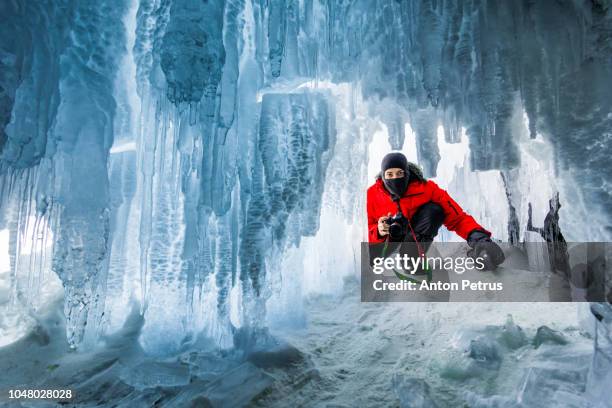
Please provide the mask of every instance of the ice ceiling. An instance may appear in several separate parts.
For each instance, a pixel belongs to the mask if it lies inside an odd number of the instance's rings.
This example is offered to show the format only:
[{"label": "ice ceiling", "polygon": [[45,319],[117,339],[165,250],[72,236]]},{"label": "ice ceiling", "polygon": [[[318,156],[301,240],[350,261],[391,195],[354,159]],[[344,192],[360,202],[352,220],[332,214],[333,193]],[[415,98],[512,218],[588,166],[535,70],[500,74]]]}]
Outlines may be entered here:
[{"label": "ice ceiling", "polygon": [[[131,301],[138,300],[146,319],[141,341],[148,350],[174,349],[186,338],[203,332],[225,345],[232,326],[258,327],[265,324],[266,302],[283,282],[279,271],[305,264],[294,272],[300,284],[283,296],[300,295],[316,276],[308,272],[312,262],[343,270],[353,266],[343,251],[362,239],[363,189],[368,185],[368,155],[374,134],[383,132],[391,149],[405,149],[409,138],[419,163],[432,178],[445,166],[444,152],[459,146],[470,153],[465,169],[473,176],[455,182],[455,192],[466,199],[498,201],[506,213],[499,235],[507,239],[506,224],[522,224],[528,198],[546,203],[549,197],[525,181],[541,177],[546,188],[562,190],[568,239],[608,240],[612,235],[611,141],[612,123],[612,15],[607,1],[541,1],[245,0],[37,1],[16,0],[0,2],[0,229],[7,239],[12,301],[37,309],[50,276],[58,276],[64,288],[68,340],[75,348],[121,326]],[[503,177],[504,185],[493,192],[474,175],[491,169]],[[342,225],[334,240],[320,238],[321,230],[332,236],[331,219]],[[480,215],[495,220],[496,212]],[[517,211],[512,220],[507,207]],[[533,160],[524,160],[527,148]]]}]

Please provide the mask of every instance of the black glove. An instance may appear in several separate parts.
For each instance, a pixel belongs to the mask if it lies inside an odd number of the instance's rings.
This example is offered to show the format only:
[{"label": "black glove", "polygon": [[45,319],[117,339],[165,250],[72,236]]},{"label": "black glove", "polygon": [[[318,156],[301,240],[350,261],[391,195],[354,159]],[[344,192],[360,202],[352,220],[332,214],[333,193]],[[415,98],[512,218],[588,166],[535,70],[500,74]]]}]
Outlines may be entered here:
[{"label": "black glove", "polygon": [[497,243],[493,242],[488,234],[479,230],[474,230],[469,235],[467,240],[468,244],[472,249],[468,251],[468,255],[474,259],[480,257],[484,259],[485,270],[492,270],[496,269],[498,265],[504,262],[505,256],[502,250]]}]

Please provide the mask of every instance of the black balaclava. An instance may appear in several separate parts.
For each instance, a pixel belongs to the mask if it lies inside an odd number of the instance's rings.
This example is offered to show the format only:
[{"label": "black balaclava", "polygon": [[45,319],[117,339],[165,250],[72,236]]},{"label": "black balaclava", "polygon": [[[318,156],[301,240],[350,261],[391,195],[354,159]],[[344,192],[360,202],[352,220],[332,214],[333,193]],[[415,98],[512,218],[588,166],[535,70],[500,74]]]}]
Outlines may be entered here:
[{"label": "black balaclava", "polygon": [[[386,189],[390,192],[394,200],[398,200],[403,195],[407,188],[410,178],[408,168],[408,162],[406,158],[402,153],[397,152],[393,152],[388,154],[383,158],[381,166],[382,174],[382,179]],[[404,170],[405,176],[401,178],[389,179],[385,179],[385,171],[390,168],[400,168]]]}]

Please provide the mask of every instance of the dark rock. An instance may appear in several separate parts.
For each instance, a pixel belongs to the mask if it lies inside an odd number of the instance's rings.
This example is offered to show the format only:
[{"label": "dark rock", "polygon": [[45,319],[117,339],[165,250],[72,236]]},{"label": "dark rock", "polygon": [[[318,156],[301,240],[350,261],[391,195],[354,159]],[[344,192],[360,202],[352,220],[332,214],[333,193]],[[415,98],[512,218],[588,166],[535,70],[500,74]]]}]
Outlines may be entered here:
[{"label": "dark rock", "polygon": [[536,335],[533,340],[533,345],[537,348],[541,345],[545,343],[564,345],[568,343],[566,339],[563,334],[550,328],[546,326],[542,326],[538,328]]}]

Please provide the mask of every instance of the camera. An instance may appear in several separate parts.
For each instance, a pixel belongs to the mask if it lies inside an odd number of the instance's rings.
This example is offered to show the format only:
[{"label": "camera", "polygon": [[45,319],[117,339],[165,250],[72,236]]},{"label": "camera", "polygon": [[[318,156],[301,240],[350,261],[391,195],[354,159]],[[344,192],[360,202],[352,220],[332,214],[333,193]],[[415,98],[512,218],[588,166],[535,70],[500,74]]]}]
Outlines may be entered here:
[{"label": "camera", "polygon": [[384,222],[389,225],[389,235],[392,241],[403,241],[407,231],[407,223],[405,218],[402,213],[399,212],[391,217],[387,218]]}]

